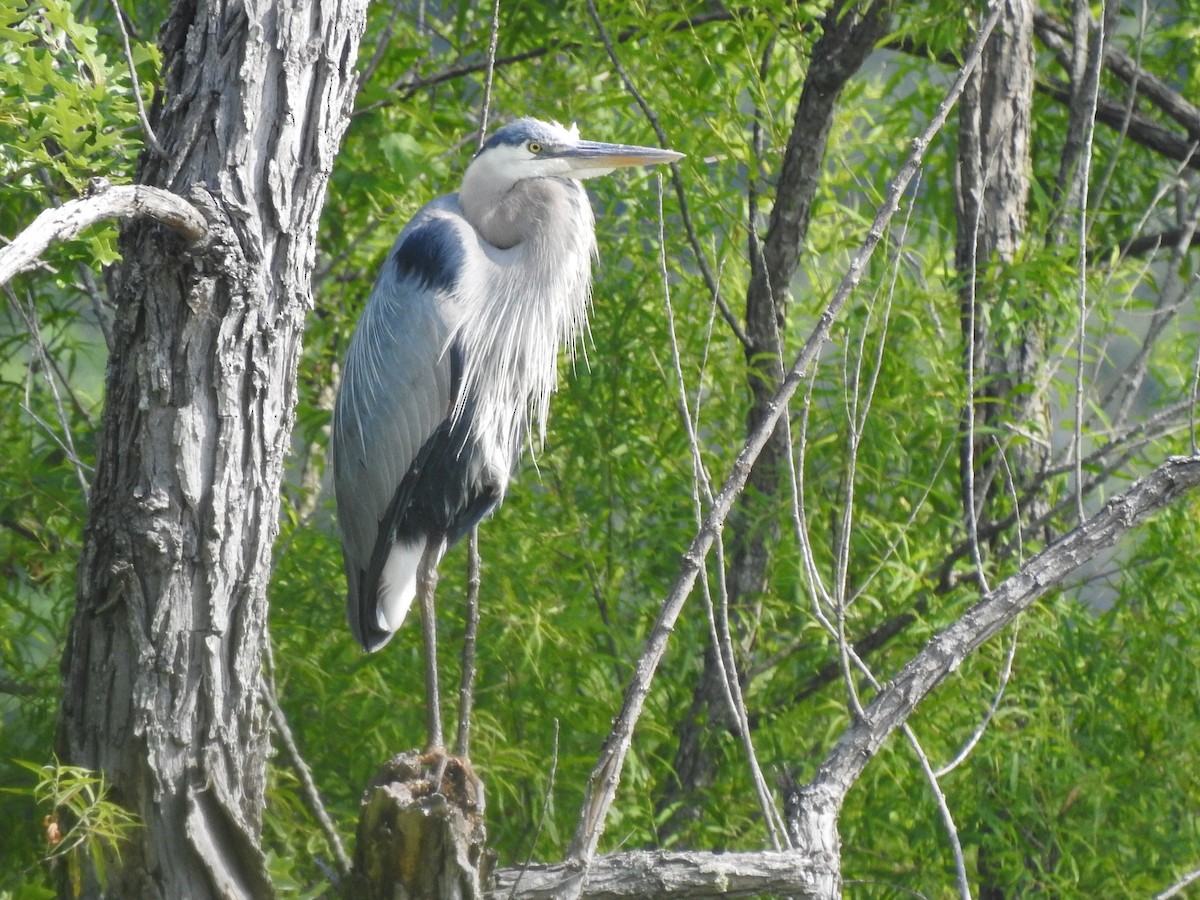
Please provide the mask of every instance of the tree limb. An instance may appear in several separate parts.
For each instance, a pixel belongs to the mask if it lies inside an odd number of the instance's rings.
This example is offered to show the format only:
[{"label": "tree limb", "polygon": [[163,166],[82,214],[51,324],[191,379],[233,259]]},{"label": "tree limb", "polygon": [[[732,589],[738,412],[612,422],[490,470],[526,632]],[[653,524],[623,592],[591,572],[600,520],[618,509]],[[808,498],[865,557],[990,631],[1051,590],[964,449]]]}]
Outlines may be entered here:
[{"label": "tree limb", "polygon": [[[1096,121],[1118,130],[1128,121],[1127,133],[1130,138],[1150,150],[1169,159],[1185,163],[1188,168],[1200,169],[1200,155],[1196,151],[1197,144],[1160,125],[1144,114],[1135,110],[1128,115],[1121,104],[1102,93],[1097,97]],[[1065,104],[1070,104],[1071,92],[1069,86],[1057,80],[1039,80],[1035,86],[1037,90]]]},{"label": "tree limb", "polygon": [[[828,865],[819,855],[796,851],[761,851],[724,853],[643,851],[608,855],[595,858],[586,869],[567,863],[507,868],[496,872],[496,887],[485,896],[521,900],[555,900],[564,896],[569,886],[577,887],[583,900],[620,900],[624,898],[719,898],[769,895],[802,898],[819,896]],[[511,890],[519,878],[519,888],[514,894]]]},{"label": "tree limb", "polygon": [[890,185],[860,249],[855,253],[839,286],[819,316],[816,325],[765,410],[763,419],[739,452],[731,472],[684,557],[678,575],[661,607],[624,698],[622,709],[609,734],[588,782],[586,797],[568,855],[576,864],[585,865],[594,856],[608,811],[616,793],[624,760],[631,746],[633,731],[679,614],[736,499],[745,486],[749,473],[799,385],[828,339],[833,324],[861,279],[867,264],[882,239],[903,195],[917,172],[933,137],[938,133],[965,86],[998,19],[999,5],[993,5],[955,80],[926,127],[912,140],[910,154]]},{"label": "tree limb", "polygon": [[[1200,139],[1200,108],[1190,102],[1155,75],[1138,65],[1137,61],[1123,50],[1109,43],[1105,45],[1103,61],[1105,68],[1130,85],[1135,86],[1137,94],[1144,97],[1186,129],[1193,139]],[[1072,42],[1072,34],[1068,27],[1043,10],[1034,8],[1034,28],[1041,41],[1061,56],[1069,52],[1066,45]]]},{"label": "tree limb", "polygon": [[863,716],[852,723],[819,768],[814,784],[831,788],[836,796],[844,796],[890,733],[903,725],[917,704],[969,656],[1047,592],[1055,588],[1080,567],[1152,515],[1200,484],[1200,456],[1171,458],[1111,501],[1097,514],[1049,546],[928,643],[864,710]]},{"label": "tree limb", "polygon": [[[489,64],[486,56],[463,62],[458,62],[430,75],[407,75],[391,83],[386,92],[394,96],[355,110],[355,116],[409,99],[419,91],[462,78],[486,72]],[[540,59],[554,53],[566,53],[578,51],[581,46],[578,42],[554,41],[525,51],[494,58],[492,65],[497,69],[536,59]],[[669,28],[668,32],[686,32],[710,23],[730,21],[743,13],[722,9],[717,9],[684,19]],[[621,32],[617,38],[617,43],[624,43],[641,38],[645,33],[642,29],[630,28]]]},{"label": "tree limb", "polygon": [[177,231],[191,243],[205,238],[208,229],[204,218],[194,206],[174,193],[145,185],[105,186],[96,191],[65,203],[61,207],[45,210],[6,247],[0,250],[0,286],[16,275],[34,267],[39,257],[55,242],[70,240],[95,223],[112,218],[151,218]]}]

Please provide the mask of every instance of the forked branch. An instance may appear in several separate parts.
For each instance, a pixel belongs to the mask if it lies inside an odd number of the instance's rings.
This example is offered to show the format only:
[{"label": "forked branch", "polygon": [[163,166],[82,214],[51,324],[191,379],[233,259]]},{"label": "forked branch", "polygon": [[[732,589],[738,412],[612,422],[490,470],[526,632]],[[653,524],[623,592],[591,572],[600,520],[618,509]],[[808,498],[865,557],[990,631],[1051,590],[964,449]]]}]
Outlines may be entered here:
[{"label": "forked branch", "polygon": [[1182,495],[1200,485],[1200,456],[1173,457],[1113,499],[1098,513],[1036,555],[1015,574],[997,586],[963,616],[932,639],[884,689],[852,723],[821,766],[813,783],[832,790],[835,797],[843,797],[888,736],[905,722],[917,704],[985,642],[1046,593],[1062,585],[1067,578],[1103,550],[1110,547],[1154,513],[1174,503]]},{"label": "forked branch", "polygon": [[[867,264],[886,231],[905,191],[915,176],[934,136],[938,133],[965,86],[997,21],[1000,6],[994,4],[959,74],[923,132],[913,140],[910,155],[890,186],[860,249],[856,252],[839,286],[820,315],[813,330],[771,401],[767,404],[762,421],[739,452],[732,471],[685,555],[678,575],[662,605],[627,691],[621,712],[609,734],[588,783],[586,798],[568,855],[573,864],[583,869],[595,854],[608,811],[614,799],[626,755],[631,745],[634,726],[639,718],[674,625],[735,500],[745,486],[750,471],[800,383],[829,336],[833,323],[860,282]],[[580,895],[565,892],[564,897]]]}]

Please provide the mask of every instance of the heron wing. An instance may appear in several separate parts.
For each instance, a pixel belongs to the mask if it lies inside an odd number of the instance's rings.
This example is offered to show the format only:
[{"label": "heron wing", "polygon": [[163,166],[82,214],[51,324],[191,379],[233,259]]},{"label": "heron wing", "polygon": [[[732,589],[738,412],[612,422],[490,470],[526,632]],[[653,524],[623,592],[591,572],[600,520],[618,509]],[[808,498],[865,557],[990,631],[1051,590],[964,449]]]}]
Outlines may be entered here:
[{"label": "heron wing", "polygon": [[380,580],[397,537],[397,523],[403,518],[420,478],[405,476],[422,471],[437,442],[429,440],[443,428],[454,404],[454,354],[448,344],[453,331],[455,285],[461,265],[463,249],[453,198],[439,198],[419,212],[401,234],[385,262],[352,338],[335,407],[332,436],[335,488],[348,584],[348,618],[357,641],[371,650],[391,635],[377,626]]}]

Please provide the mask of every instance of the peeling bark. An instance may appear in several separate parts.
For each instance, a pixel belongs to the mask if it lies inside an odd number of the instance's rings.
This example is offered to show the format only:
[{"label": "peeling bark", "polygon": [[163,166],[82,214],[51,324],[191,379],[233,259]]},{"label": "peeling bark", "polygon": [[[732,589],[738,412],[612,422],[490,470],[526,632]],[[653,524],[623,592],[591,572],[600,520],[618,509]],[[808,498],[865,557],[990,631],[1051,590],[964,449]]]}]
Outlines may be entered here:
[{"label": "peeling bark", "polygon": [[[117,311],[92,501],[79,570],[77,603],[63,665],[65,685],[59,723],[59,756],[66,762],[105,772],[113,787],[113,798],[135,812],[144,824],[107,864],[109,896],[147,898],[266,897],[273,894],[259,846],[269,725],[258,693],[271,548],[276,533],[282,469],[294,413],[296,364],[304,316],[311,303],[310,280],[318,215],[356,84],[353,68],[366,11],[360,0],[332,4],[214,3],[178,3],[160,34],[166,69],[151,117],[168,156],[144,155],[138,180],[189,197],[208,220],[210,241],[193,255],[178,236],[154,223],[137,222],[121,235],[122,264],[115,281]],[[86,872],[84,896],[100,896],[95,872]]]},{"label": "peeling bark", "polygon": [[397,896],[412,900],[477,900],[490,861],[484,853],[484,787],[465,759],[411,751],[395,756],[378,771],[364,793],[357,837],[354,871],[342,895],[363,900],[391,900]]}]

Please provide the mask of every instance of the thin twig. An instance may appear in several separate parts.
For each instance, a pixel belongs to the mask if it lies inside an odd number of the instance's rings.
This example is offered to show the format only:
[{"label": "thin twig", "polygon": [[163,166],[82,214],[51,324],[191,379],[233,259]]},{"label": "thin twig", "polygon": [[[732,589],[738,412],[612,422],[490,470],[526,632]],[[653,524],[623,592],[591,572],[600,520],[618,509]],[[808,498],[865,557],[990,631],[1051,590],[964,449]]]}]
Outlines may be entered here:
[{"label": "thin twig", "polygon": [[[723,615],[709,617],[714,631],[714,649],[730,711],[738,725],[750,770],[773,844],[779,849],[781,840],[790,840],[759,765],[750,732],[749,719],[742,694],[728,621],[728,592],[726,588],[722,537],[717,534],[716,541],[721,576],[720,607],[713,607],[706,582],[704,586],[709,609],[721,609]],[[720,294],[718,281],[713,275],[692,224],[687,200],[678,165],[671,164],[672,181],[681,211],[681,217],[702,273],[714,302],[734,334],[745,347],[750,347],[749,339]],[[588,11],[610,59],[629,93],[635,99],[663,147],[669,143],[658,117],[635,84],[621,61],[597,11],[594,0],[587,0]],[[711,485],[707,480],[687,405],[686,391],[672,327],[672,337],[684,414],[693,448],[694,469],[698,477],[704,476],[703,488],[709,505],[712,501]],[[664,288],[669,310],[661,186],[660,178],[659,207],[661,262]]]},{"label": "thin twig", "polygon": [[[1107,165],[1096,190],[1094,204],[1096,209],[1102,209],[1104,200],[1117,167],[1121,160],[1123,148],[1138,96],[1139,77],[1141,72],[1141,56],[1146,37],[1146,31],[1148,14],[1146,1],[1142,0],[1139,6],[1138,22],[1136,40],[1136,55],[1133,61],[1133,70],[1125,105],[1125,113],[1117,132]],[[1093,217],[1092,225],[1098,220]]]},{"label": "thin twig", "polygon": [[1154,900],[1167,900],[1178,895],[1186,888],[1200,879],[1200,868],[1197,868],[1186,874],[1171,886],[1155,896]]},{"label": "thin twig", "polygon": [[559,734],[560,728],[559,721],[556,717],[553,721],[554,725],[552,756],[548,781],[539,818],[531,841],[530,848],[521,871],[514,880],[509,896],[509,900],[513,900],[525,872],[531,864],[538,840],[542,832],[552,799],[559,756]]},{"label": "thin twig", "polygon": [[[772,845],[777,850],[788,840],[787,831],[758,762],[752,739],[748,713],[742,693],[729,623],[728,590],[725,578],[724,551],[722,538],[717,536],[717,570],[720,574],[719,595],[721,604],[713,604],[707,580],[702,581],[716,659],[721,676],[723,691],[730,713],[736,722]],[[687,392],[675,327],[675,318],[671,301],[666,252],[665,219],[663,205],[663,183],[661,173],[657,179],[657,210],[659,225],[660,272],[673,362],[679,391],[679,401],[693,461],[693,492],[694,510],[697,526],[702,523],[704,506],[712,503],[711,482],[703,462],[698,436],[688,406]]]},{"label": "thin twig", "polygon": [[140,86],[133,58],[129,36],[122,11],[117,0],[110,0],[122,38],[124,50],[132,83],[132,88],[140,121],[148,144],[160,158],[167,158],[167,153],[159,142],[149,121],[140,91]]},{"label": "thin twig", "polygon": [[[407,12],[405,5],[397,3],[393,5],[391,13],[381,32],[371,59],[360,75],[358,80],[359,86],[371,83],[376,70],[387,55],[387,50],[393,34],[395,22],[402,12]],[[421,31],[419,23],[416,30]],[[418,24],[421,19],[418,15]]]},{"label": "thin twig", "polygon": [[[390,83],[385,90],[389,97],[354,111],[356,116],[381,108],[406,101],[420,91],[482,72],[486,69],[487,63],[476,58],[469,62],[458,62],[430,75],[399,78]],[[552,41],[543,46],[497,58],[494,66],[501,68],[559,53],[571,54],[578,51],[582,45],[576,42]],[[730,10],[719,8],[712,11],[704,12],[670,26],[668,32],[688,32],[709,24],[726,22],[738,15]],[[617,43],[624,43],[637,39],[646,34],[645,30],[638,28],[628,28],[617,36]]]},{"label": "thin twig", "polygon": [[[1076,168],[1078,212],[1079,216],[1077,234],[1079,244],[1077,256],[1078,280],[1078,294],[1077,361],[1074,406],[1074,427],[1073,442],[1076,512],[1079,524],[1085,520],[1082,485],[1084,377],[1087,321],[1088,317],[1087,278],[1088,265],[1087,254],[1089,183],[1094,145],[1095,119],[1100,90],[1100,70],[1103,65],[1104,48],[1107,41],[1105,25],[1108,14],[1107,8],[1098,21],[1094,47],[1089,59],[1086,84],[1091,90],[1085,99],[1088,105],[1083,115],[1084,127],[1081,165]],[[1080,7],[1086,15],[1086,5]],[[1105,0],[1107,6],[1113,0]],[[1086,33],[1077,39],[1082,40]]]},{"label": "thin twig", "polygon": [[[906,721],[899,726],[915,752],[943,820],[955,862],[956,878],[960,896],[965,900],[970,900],[971,896],[961,843],[947,799],[927,756],[910,725]],[[865,663],[845,640],[841,622],[833,623],[818,609],[816,617],[825,630],[838,641],[840,654],[847,671],[846,678],[854,712],[854,721],[862,721],[866,715],[853,680],[848,671],[851,665],[866,679],[878,696],[886,690]],[[838,602],[837,609],[841,615],[842,604]]]},{"label": "thin twig", "polygon": [[[1002,9],[994,1],[976,39],[967,54],[965,63],[925,128],[911,143],[911,152],[890,185],[859,250],[855,253],[837,289],[820,314],[811,333],[779,387],[764,409],[763,419],[744,444],[725,483],[683,558],[681,569],[661,606],[619,712],[587,784],[587,793],[568,853],[574,865],[582,869],[594,857],[631,743],[633,731],[679,615],[694,586],[703,564],[737,497],[744,488],[751,469],[788,406],[789,401],[828,338],[832,325],[858,284],[903,195],[914,178],[935,135],[940,131],[976,65]],[[575,891],[583,885],[577,881]]]},{"label": "thin twig", "polygon": [[917,757],[939,809],[950,844],[955,866],[956,878],[960,896],[964,900],[971,900],[971,894],[961,842],[949,805],[948,801],[928,758],[911,727],[906,723],[902,729]]},{"label": "thin twig", "polygon": [[1193,455],[1200,453],[1200,447],[1198,447],[1197,422],[1197,408],[1200,403],[1200,343],[1198,343],[1189,393],[1189,417],[1188,421],[1190,436],[1190,448]]},{"label": "thin twig", "polygon": [[485,70],[484,91],[479,130],[479,143],[477,149],[481,150],[486,139],[498,42],[499,32],[499,22],[500,0],[494,0],[490,26],[489,43]]},{"label": "thin twig", "polygon": [[465,758],[469,756],[470,723],[473,707],[473,694],[476,671],[476,650],[479,619],[479,598],[481,583],[481,564],[478,543],[478,528],[472,528],[468,541],[467,591],[465,609],[465,625],[461,663],[458,720],[455,755]]},{"label": "thin twig", "polygon": [[998,684],[992,700],[982,719],[972,734],[952,759],[934,772],[935,777],[939,779],[949,774],[965,761],[978,744],[1002,702],[1011,673],[1018,643],[1017,624],[1014,629]]},{"label": "thin twig", "polygon": [[340,874],[345,877],[352,869],[351,861],[321,798],[309,767],[299,751],[286,717],[277,699],[273,650],[269,637],[265,642],[265,672],[260,678],[260,693],[270,712],[272,723],[301,785],[301,795],[309,809],[316,819],[336,860]]},{"label": "thin twig", "polygon": [[[731,331],[744,348],[751,349],[752,343],[720,292],[719,283],[712,271],[691,218],[690,209],[678,163],[672,162],[670,166],[673,185],[680,209],[681,220],[707,288]],[[589,13],[611,61],[627,90],[639,106],[663,147],[670,146],[667,136],[656,114],[633,82],[617,54],[614,45],[603,24],[593,0],[588,0],[587,4]]]},{"label": "thin twig", "polygon": [[73,433],[54,375],[55,370],[41,333],[36,307],[31,297],[28,312],[10,288],[5,288],[12,303],[27,326],[33,346],[34,358],[40,363],[44,379],[50,390],[56,414],[62,433],[61,439],[49,425],[33,412],[29,390],[33,366],[30,366],[30,378],[26,378],[26,399],[22,409],[51,436],[71,462],[78,479],[85,504],[89,503],[90,491],[88,473],[94,473],[94,469],[83,462],[74,446]]}]

